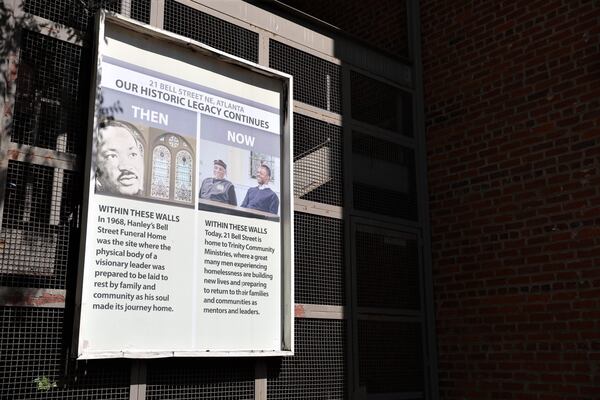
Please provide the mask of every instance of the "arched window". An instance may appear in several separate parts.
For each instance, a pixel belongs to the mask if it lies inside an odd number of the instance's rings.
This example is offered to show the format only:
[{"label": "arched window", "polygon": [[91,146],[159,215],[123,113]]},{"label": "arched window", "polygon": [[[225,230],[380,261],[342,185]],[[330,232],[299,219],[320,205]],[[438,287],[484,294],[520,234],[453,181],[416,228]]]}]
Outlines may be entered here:
[{"label": "arched window", "polygon": [[175,175],[175,200],[192,203],[192,185],[193,163],[191,154],[185,150],[181,150],[176,154]]},{"label": "arched window", "polygon": [[151,198],[152,197],[164,199],[169,199],[170,187],[171,165],[171,154],[168,148],[162,145],[158,145],[153,149],[152,166],[151,193],[150,191]]},{"label": "arched window", "polygon": [[193,176],[195,169],[194,148],[185,137],[175,133],[164,133],[153,140],[152,157],[150,167],[152,176],[148,176],[151,197],[155,198],[192,204],[194,196],[194,181]]}]

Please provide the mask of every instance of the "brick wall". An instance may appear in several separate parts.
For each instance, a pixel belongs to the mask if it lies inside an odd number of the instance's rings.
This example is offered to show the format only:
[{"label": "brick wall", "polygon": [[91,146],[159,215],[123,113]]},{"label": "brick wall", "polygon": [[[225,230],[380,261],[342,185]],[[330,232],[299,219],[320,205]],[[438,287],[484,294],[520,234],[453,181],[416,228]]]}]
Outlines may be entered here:
[{"label": "brick wall", "polygon": [[434,277],[441,398],[446,399],[600,399],[600,1],[566,0],[495,1],[421,0],[429,179],[433,240]]}]

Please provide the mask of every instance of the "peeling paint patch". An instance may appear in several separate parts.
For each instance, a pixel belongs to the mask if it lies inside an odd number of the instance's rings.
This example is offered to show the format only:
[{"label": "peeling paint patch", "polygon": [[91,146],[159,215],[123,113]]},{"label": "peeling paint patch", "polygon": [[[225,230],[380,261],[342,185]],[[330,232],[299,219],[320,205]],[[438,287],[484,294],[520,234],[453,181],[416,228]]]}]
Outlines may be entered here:
[{"label": "peeling paint patch", "polygon": [[49,289],[24,288],[6,287],[0,287],[0,305],[4,306],[23,307],[35,307],[58,308],[65,308],[65,290]]}]

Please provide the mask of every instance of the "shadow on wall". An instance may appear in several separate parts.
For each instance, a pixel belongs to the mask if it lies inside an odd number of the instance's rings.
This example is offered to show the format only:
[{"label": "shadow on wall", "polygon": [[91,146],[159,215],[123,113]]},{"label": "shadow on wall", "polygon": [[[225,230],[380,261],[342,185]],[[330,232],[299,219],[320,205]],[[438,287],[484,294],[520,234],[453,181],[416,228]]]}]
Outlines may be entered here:
[{"label": "shadow on wall", "polygon": [[[38,18],[27,12],[23,3],[12,9],[3,1],[0,5],[0,59],[5,60],[0,65],[0,106],[2,110],[2,124],[0,131],[4,139],[0,153],[3,158],[20,162],[9,165],[6,178],[6,187],[0,188],[0,210],[5,210],[0,236],[1,258],[12,258],[11,262],[0,267],[5,273],[37,276],[52,276],[55,272],[55,256],[61,247],[59,231],[71,224],[73,214],[63,202],[61,193],[68,187],[71,180],[68,172],[44,166],[46,161],[50,161],[52,152],[66,153],[63,159],[71,159],[76,151],[75,138],[82,130],[77,121],[81,112],[79,86],[73,83],[81,72],[81,48],[70,43],[82,44],[86,42],[85,32]],[[79,18],[86,21],[101,7],[109,6],[118,0],[79,2],[74,12],[80,13]],[[68,71],[69,83],[60,79]],[[46,155],[41,149],[48,149]]]}]

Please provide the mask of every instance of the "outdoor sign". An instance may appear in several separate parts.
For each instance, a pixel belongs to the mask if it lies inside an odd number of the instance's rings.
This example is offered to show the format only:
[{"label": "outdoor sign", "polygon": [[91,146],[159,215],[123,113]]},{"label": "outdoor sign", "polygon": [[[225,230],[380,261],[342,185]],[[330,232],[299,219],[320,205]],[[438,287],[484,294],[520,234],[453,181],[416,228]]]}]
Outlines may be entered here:
[{"label": "outdoor sign", "polygon": [[97,22],[97,60],[93,82],[87,158],[78,303],[77,358],[86,358],[244,355],[290,355],[293,351],[292,191],[291,172],[291,77],[228,55],[186,39],[118,17],[100,13]]}]

